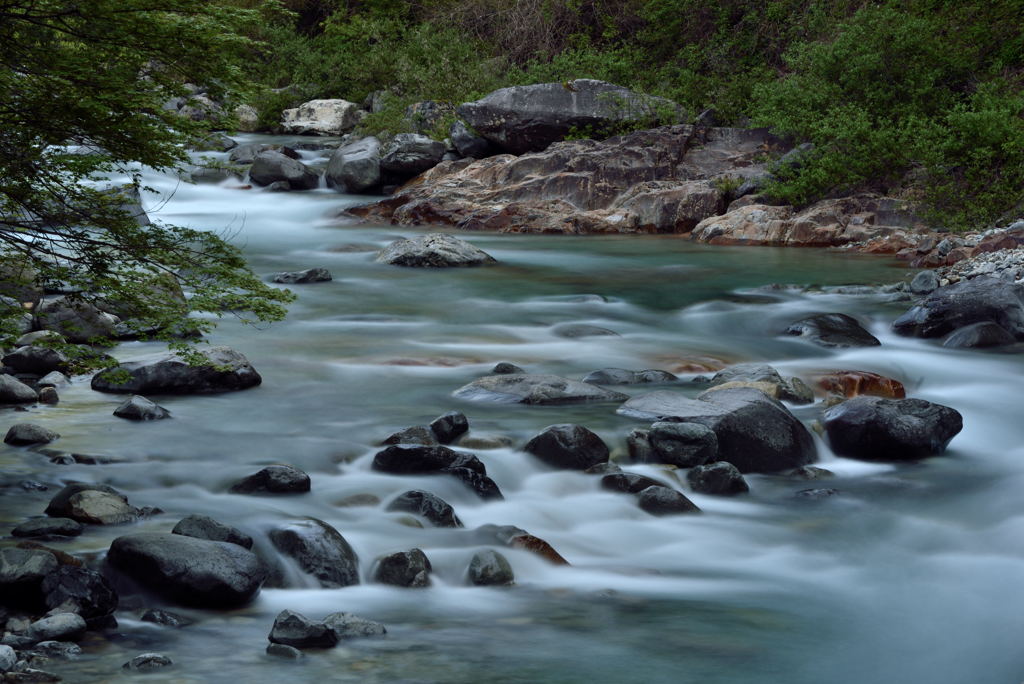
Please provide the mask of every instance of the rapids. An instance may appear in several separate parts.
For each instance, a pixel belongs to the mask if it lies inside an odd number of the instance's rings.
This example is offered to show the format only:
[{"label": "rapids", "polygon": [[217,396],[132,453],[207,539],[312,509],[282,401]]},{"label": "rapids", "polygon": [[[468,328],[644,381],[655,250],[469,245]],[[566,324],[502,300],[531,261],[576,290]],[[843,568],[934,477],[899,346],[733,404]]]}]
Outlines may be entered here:
[{"label": "rapids", "polygon": [[[908,277],[900,265],[883,258],[816,250],[709,247],[675,236],[595,236],[461,235],[499,260],[492,268],[435,270],[405,269],[373,263],[374,251],[414,230],[333,222],[330,213],[366,199],[332,192],[272,193],[223,185],[189,185],[147,170],[145,202],[152,218],[230,234],[260,275],[319,266],[334,273],[330,283],[291,286],[298,296],[286,320],[257,330],[227,317],[209,341],[238,348],[264,377],[262,387],[225,395],[156,398],[175,418],[137,425],[110,416],[122,397],[92,392],[85,377],[62,389],[59,406],[4,411],[6,425],[30,419],[63,434],[53,449],[112,457],[111,464],[58,466],[31,449],[0,448],[0,530],[40,513],[62,480],[104,481],[126,493],[135,506],[157,506],[166,511],[129,529],[165,531],[190,513],[207,514],[267,541],[261,532],[275,522],[310,515],[336,526],[360,555],[362,585],[339,589],[266,589],[250,607],[229,613],[170,608],[197,621],[178,631],[138,621],[145,605],[125,599],[117,638],[86,640],[82,657],[46,667],[73,682],[117,681],[122,663],[144,650],[166,653],[177,665],[146,681],[271,683],[280,681],[635,683],[717,682],[1003,684],[1024,679],[1024,496],[1024,424],[1021,420],[1021,355],[943,349],[938,343],[894,336],[888,324],[907,307],[880,294],[831,286],[889,283]],[[909,395],[947,404],[963,414],[965,427],[944,455],[909,465],[870,464],[835,457],[819,439],[820,463],[838,477],[813,483],[750,474],[751,495],[728,499],[689,494],[704,515],[655,518],[640,511],[630,497],[600,490],[597,477],[547,469],[517,448],[545,425],[576,421],[599,433],[620,457],[630,428],[644,425],[614,414],[614,405],[535,407],[463,402],[450,392],[506,360],[532,371],[579,377],[600,367],[665,368],[707,357],[729,361],[767,361],[789,376],[839,369],[872,370],[904,381]],[[386,475],[369,469],[377,443],[389,433],[455,409],[467,414],[473,434],[507,438],[512,446],[474,451],[507,497],[484,503],[453,479]],[[468,529],[489,523],[517,525],[550,542],[572,565],[558,568],[524,551],[501,549],[516,570],[517,586],[505,589],[465,587],[464,570],[480,543],[468,530],[418,529],[383,508],[392,497],[411,488],[430,490],[453,505]],[[286,607],[316,618],[341,609],[387,624],[388,638],[353,642],[288,663],[263,654],[273,617]],[[882,347],[830,351],[778,334],[788,323],[811,312],[841,311],[866,321]],[[404,590],[367,581],[374,557],[416,546],[427,552],[435,571],[430,589]],[[227,494],[229,484],[267,464],[285,462],[309,472],[313,485],[308,495],[276,498]],[[58,547],[98,559],[125,527],[97,527]],[[567,321],[614,329],[619,335],[564,340],[550,330]],[[126,361],[160,354],[155,343],[127,342],[113,352]],[[793,498],[796,490],[834,486],[840,493],[821,501]],[[373,494],[383,504],[353,508],[337,504],[355,494]],[[649,465],[625,468],[663,479],[676,476]],[[813,407],[793,409],[808,424],[818,416]],[[50,491],[24,491],[25,480],[47,483]],[[684,382],[677,389],[695,396],[700,387]]]}]

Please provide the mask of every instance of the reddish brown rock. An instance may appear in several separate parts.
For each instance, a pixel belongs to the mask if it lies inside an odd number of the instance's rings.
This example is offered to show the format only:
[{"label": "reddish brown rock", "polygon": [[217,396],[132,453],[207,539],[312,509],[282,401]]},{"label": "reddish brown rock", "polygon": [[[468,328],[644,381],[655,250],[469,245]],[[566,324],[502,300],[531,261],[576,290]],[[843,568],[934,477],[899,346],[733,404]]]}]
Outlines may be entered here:
[{"label": "reddish brown rock", "polygon": [[898,399],[905,398],[906,394],[903,384],[897,380],[874,373],[865,371],[844,370],[831,373],[818,377],[815,382],[822,390],[847,397],[866,395]]},{"label": "reddish brown rock", "polygon": [[535,554],[545,559],[554,564],[561,565],[569,565],[569,562],[560,555],[549,543],[544,540],[529,534],[520,534],[510,538],[507,543],[510,548],[526,550]]}]

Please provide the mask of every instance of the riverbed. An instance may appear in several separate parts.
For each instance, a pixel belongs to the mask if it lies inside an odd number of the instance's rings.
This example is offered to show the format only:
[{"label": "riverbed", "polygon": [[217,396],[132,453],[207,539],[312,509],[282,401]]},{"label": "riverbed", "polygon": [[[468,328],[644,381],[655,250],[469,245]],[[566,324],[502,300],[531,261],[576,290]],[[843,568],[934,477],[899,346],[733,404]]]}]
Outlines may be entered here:
[{"label": "riverbed", "polygon": [[[141,651],[165,652],[176,664],[146,681],[544,682],[549,683],[640,682],[905,682],[1003,684],[1024,679],[1024,614],[1018,601],[1024,590],[1024,426],[1020,418],[1022,355],[946,349],[937,342],[897,337],[888,326],[909,304],[867,287],[907,279],[904,265],[888,259],[833,251],[706,246],[679,236],[600,236],[460,235],[496,258],[499,264],[475,269],[406,269],[374,263],[377,249],[423,230],[340,222],[331,217],[338,209],[368,200],[323,189],[297,194],[240,189],[241,182],[189,186],[170,175],[146,172],[146,207],[155,219],[223,233],[244,250],[254,271],[268,279],[277,272],[324,266],[335,276],[332,282],[290,286],[298,296],[285,321],[255,329],[228,315],[208,341],[242,351],[264,378],[260,388],[200,397],[155,397],[174,419],[136,425],[110,415],[123,398],[91,391],[87,376],[60,390],[60,405],[4,410],[5,425],[30,420],[61,433],[54,450],[103,455],[110,464],[59,466],[35,450],[0,448],[0,531],[41,513],[61,483],[72,479],[114,485],[137,506],[157,506],[165,512],[128,527],[90,527],[82,537],[54,546],[99,561],[113,539],[130,531],[169,531],[185,514],[207,514],[265,541],[265,531],[276,523],[310,515],[336,526],[360,556],[361,585],[329,590],[293,574],[294,589],[265,589],[250,607],[226,613],[170,608],[196,621],[177,631],[137,620],[154,601],[124,600],[115,637],[88,638],[78,659],[46,667],[72,682],[120,681],[120,665]],[[762,360],[795,377],[848,368],[876,372],[903,381],[910,396],[945,404],[963,413],[964,429],[944,455],[905,465],[867,463],[837,457],[818,439],[819,464],[837,476],[811,483],[773,475],[747,475],[751,494],[729,499],[690,493],[681,473],[626,462],[625,435],[644,424],[615,414],[615,404],[545,407],[467,402],[451,394],[501,361],[574,379],[604,367],[670,370],[683,380],[668,388],[696,397],[700,365]],[[465,412],[472,432],[493,447],[474,450],[506,497],[483,502],[454,479],[385,475],[369,468],[382,438],[452,410]],[[652,517],[630,497],[601,490],[598,477],[547,468],[520,448],[533,434],[554,423],[580,423],[600,434],[626,469],[674,483],[704,511],[701,515]],[[288,607],[315,619],[342,609],[386,624],[389,634],[284,662],[263,653],[275,614]],[[470,530],[485,524],[516,525],[549,542],[571,565],[557,567],[526,551],[503,549],[517,576],[513,588],[467,587],[466,565],[482,544]],[[834,350],[780,334],[787,324],[807,314],[834,311],[856,316],[882,343],[879,347]],[[239,478],[271,463],[288,463],[311,474],[312,492],[291,497],[241,496],[226,491]],[[369,580],[375,557],[417,546],[435,567],[429,589],[397,589]],[[427,489],[452,504],[467,530],[420,528],[384,505],[408,489]],[[163,351],[156,343],[126,342],[113,351],[122,360],[154,358]],[[553,327],[564,322],[600,326],[618,335],[560,338]],[[833,487],[838,493],[818,500],[794,495],[810,487]],[[790,408],[809,425],[821,411],[818,406]],[[380,505],[344,506],[355,495],[374,495]],[[23,481],[43,483],[49,491],[25,491]],[[633,396],[651,388],[617,388]]]}]

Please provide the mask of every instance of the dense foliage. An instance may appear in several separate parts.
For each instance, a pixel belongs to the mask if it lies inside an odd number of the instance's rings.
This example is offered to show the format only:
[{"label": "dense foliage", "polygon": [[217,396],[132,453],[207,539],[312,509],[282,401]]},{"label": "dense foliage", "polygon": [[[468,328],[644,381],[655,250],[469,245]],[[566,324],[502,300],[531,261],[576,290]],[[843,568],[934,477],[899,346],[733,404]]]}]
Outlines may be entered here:
[{"label": "dense foliage", "polygon": [[871,188],[921,200],[931,219],[955,227],[977,226],[1019,213],[1024,195],[1024,100],[1024,4],[1016,0],[884,0],[501,0],[363,0],[291,0],[292,17],[263,25],[260,36],[271,40],[250,59],[251,73],[269,88],[291,88],[264,96],[265,121],[271,121],[281,106],[314,97],[342,97],[358,101],[377,89],[388,89],[384,110],[364,122],[366,132],[409,130],[413,124],[402,116],[407,104],[431,98],[457,104],[500,86],[586,77],[600,78],[676,100],[691,114],[713,106],[724,123],[756,122],[817,146],[802,166],[789,170],[771,190],[782,200],[802,204],[832,193]]},{"label": "dense foliage", "polygon": [[[5,293],[25,302],[30,292],[66,291],[78,307],[89,301],[119,312],[133,332],[178,339],[209,328],[210,318],[184,316],[188,312],[251,312],[255,321],[281,318],[288,293],[266,286],[248,270],[239,252],[218,235],[176,226],[142,225],[126,207],[138,192],[137,163],[167,169],[185,160],[184,146],[205,127],[163,106],[167,100],[189,94],[188,83],[204,85],[211,98],[223,99],[243,82],[235,61],[248,46],[242,32],[252,13],[197,0],[87,0],[72,3],[56,0],[0,0],[0,263]],[[24,315],[20,302],[5,298],[2,312],[8,324]],[[121,188],[110,192],[111,179]]]}]

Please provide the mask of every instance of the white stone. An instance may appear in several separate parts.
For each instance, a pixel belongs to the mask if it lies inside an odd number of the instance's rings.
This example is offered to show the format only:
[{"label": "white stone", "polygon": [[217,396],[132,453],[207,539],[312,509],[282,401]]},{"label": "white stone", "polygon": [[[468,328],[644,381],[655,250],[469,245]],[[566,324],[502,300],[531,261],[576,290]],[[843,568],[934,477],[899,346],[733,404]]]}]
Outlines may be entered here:
[{"label": "white stone", "polygon": [[282,126],[287,133],[299,134],[338,135],[350,131],[358,121],[358,106],[354,103],[341,99],[310,100],[296,108],[284,110],[282,114]]}]

